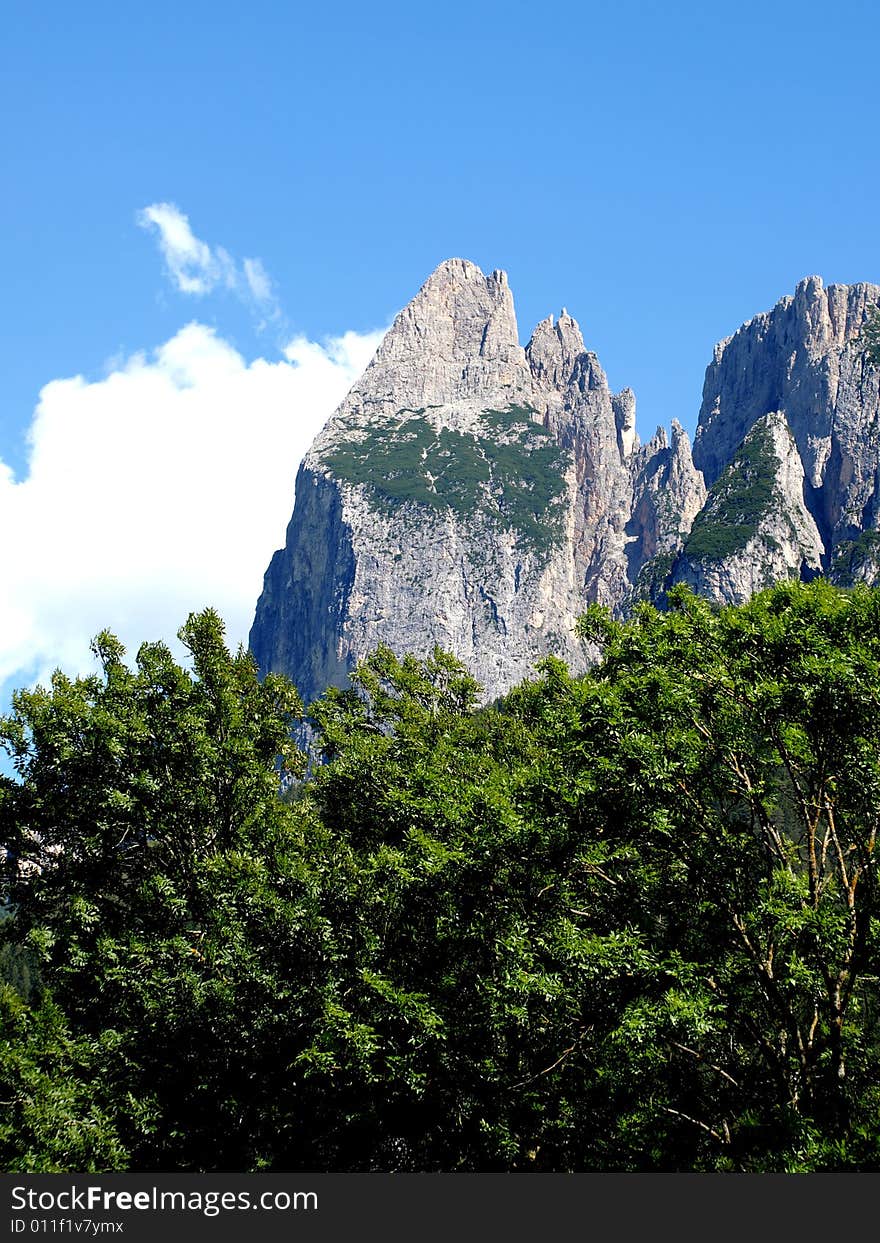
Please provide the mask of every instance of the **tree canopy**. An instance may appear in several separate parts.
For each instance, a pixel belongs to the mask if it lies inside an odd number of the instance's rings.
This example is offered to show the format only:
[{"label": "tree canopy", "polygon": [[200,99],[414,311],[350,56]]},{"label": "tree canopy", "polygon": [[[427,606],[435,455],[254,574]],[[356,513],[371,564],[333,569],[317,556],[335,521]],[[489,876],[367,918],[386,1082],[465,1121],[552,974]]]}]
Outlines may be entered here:
[{"label": "tree canopy", "polygon": [[[479,707],[479,687],[450,654],[399,658],[382,648],[360,666],[348,691],[329,690],[310,710],[316,756],[309,773],[289,737],[300,708],[293,686],[276,676],[260,680],[248,655],[228,653],[216,615],[193,616],[183,631],[193,668],[178,666],[162,645],[145,645],[131,671],[111,635],[97,640],[103,674],[18,694],[0,733],[19,770],[0,790],[8,955],[3,1021],[10,1036],[0,1070],[15,1118],[0,1125],[1,1158],[8,1169],[772,1170],[875,1169],[880,1165],[877,822],[880,775],[880,592],[784,583],[739,608],[717,608],[677,588],[665,613],[644,605],[625,623],[592,606],[580,629],[603,653],[588,675],[576,678],[555,658],[497,704]],[[44,1072],[53,1058],[61,1068],[51,1091]],[[35,964],[24,996],[21,955]]]}]

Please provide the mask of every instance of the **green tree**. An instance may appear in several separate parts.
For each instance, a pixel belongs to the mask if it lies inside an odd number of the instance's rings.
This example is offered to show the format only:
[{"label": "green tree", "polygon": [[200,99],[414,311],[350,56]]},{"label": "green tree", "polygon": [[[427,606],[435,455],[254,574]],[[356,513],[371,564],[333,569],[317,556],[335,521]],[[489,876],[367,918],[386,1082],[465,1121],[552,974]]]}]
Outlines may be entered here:
[{"label": "green tree", "polygon": [[[359,667],[347,691],[330,690],[311,710],[324,762],[280,797],[278,756],[302,772],[288,735],[299,705],[288,682],[259,678],[246,655],[230,656],[213,613],[192,619],[183,633],[194,659],[189,673],[158,644],[142,648],[133,672],[109,635],[98,641],[104,674],[19,695],[2,731],[21,778],[0,788],[0,817],[7,854],[8,942],[39,956],[40,983],[30,1006],[7,990],[8,1055],[35,1087],[0,1151],[32,1168],[59,1168],[66,1157],[139,1169],[778,1170],[877,1168],[880,1067],[877,824],[880,795],[880,592],[783,584],[741,608],[720,609],[676,590],[667,613],[645,606],[624,624],[591,607],[580,628],[603,652],[599,665],[579,678],[554,658],[498,704],[479,708],[479,688],[451,655],[401,659],[382,648]],[[57,1107],[65,1138],[55,1146],[45,1121]],[[44,1076],[53,1057],[61,1069],[57,1103]]]},{"label": "green tree", "polygon": [[[840,593],[821,580],[810,585],[782,584],[740,608],[718,609],[679,590],[667,615],[646,607],[627,625],[616,624],[593,609],[581,629],[606,645],[602,664],[590,680],[614,705],[595,719],[586,773],[604,772],[600,814],[608,840],[635,848],[643,926],[653,945],[687,970],[686,995],[677,982],[659,1006],[642,997],[624,1017],[626,1073],[643,1098],[629,1117],[643,1143],[657,1143],[657,1120],[662,1114],[701,1138],[700,1162],[731,1168],[877,1168],[880,1131],[878,992],[880,898],[876,844],[880,798],[880,594],[863,589]],[[664,1043],[668,1052],[662,1066],[649,1064]],[[647,1035],[651,1056],[646,1063],[639,1052]]]},{"label": "green tree", "polygon": [[[95,643],[103,673],[74,681],[56,672],[50,688],[18,692],[0,734],[18,769],[19,782],[6,782],[0,798],[0,827],[6,852],[6,901],[14,912],[6,934],[39,955],[41,976],[76,1037],[103,1049],[102,1092],[120,1105],[120,1139],[136,1168],[247,1167],[260,1161],[260,1112],[272,1077],[260,1072],[275,1054],[280,1014],[276,960],[296,955],[302,884],[288,866],[292,816],[278,798],[279,777],[302,769],[290,733],[300,708],[294,687],[280,677],[259,680],[251,657],[226,651],[221,621],[211,610],[190,618],[179,634],[192,656],[192,671],[179,666],[163,644],[143,645],[132,671],[117,640],[105,633]],[[145,1116],[159,1116],[161,1126],[137,1129]],[[34,1025],[21,1020],[18,1036],[25,1037]],[[133,1099],[141,1111],[122,1108]]]},{"label": "green tree", "polygon": [[323,828],[335,871],[323,894],[329,921],[338,931],[335,990],[326,1019],[304,1057],[308,1075],[320,1083],[330,1112],[322,1159],[333,1168],[459,1169],[564,1168],[574,1162],[578,1125],[588,1114],[581,1072],[545,1076],[543,1072],[586,1036],[581,989],[570,987],[590,951],[571,938],[567,907],[580,887],[579,841],[553,840],[523,814],[518,802],[523,772],[535,756],[536,740],[515,718],[491,709],[474,711],[478,689],[459,664],[439,651],[426,661],[399,660],[383,648],[358,669],[351,692],[331,692],[313,709],[329,760],[307,792]]},{"label": "green tree", "polygon": [[347,897],[327,917],[338,931],[339,1006],[315,1042],[311,1073],[331,1072],[350,1119],[330,1122],[337,1160],[407,1168],[626,1169],[753,1169],[876,1168],[878,1161],[878,882],[875,846],[880,773],[880,596],[865,590],[844,593],[821,583],[782,585],[741,608],[718,609],[679,590],[666,614],[646,606],[626,625],[589,609],[581,632],[604,647],[602,663],[581,679],[553,660],[497,707],[475,712],[468,694],[442,694],[437,687],[466,687],[463,669],[378,655],[363,666],[350,693],[331,692],[316,710],[330,760],[307,792],[347,881],[324,892]]},{"label": "green tree", "polygon": [[100,1042],[73,1038],[59,1008],[45,998],[31,1009],[10,986],[0,984],[0,1102],[0,1169],[19,1172],[47,1172],[115,1170],[128,1168],[129,1154],[118,1133],[121,1114],[129,1113],[128,1123],[146,1131],[154,1123],[148,1111],[131,1100],[112,1099],[101,1079],[101,1067],[106,1050]]},{"label": "green tree", "polygon": [[[337,931],[334,996],[304,1063],[310,1079],[322,1085],[327,1127],[320,1154],[324,1168],[488,1170],[561,1170],[622,1167],[632,1156],[607,1139],[614,1122],[610,1087],[619,1057],[612,1045],[627,1005],[667,986],[669,966],[629,917],[641,893],[635,876],[608,885],[609,873],[634,854],[632,847],[609,848],[572,789],[563,789],[562,758],[571,746],[590,764],[590,729],[579,716],[583,703],[602,688],[570,677],[561,662],[547,661],[543,682],[499,706],[474,711],[475,687],[459,665],[442,652],[423,663],[381,650],[359,668],[352,691],[330,693],[314,709],[329,760],[306,792],[322,826],[330,882],[323,891],[328,921]],[[692,1155],[680,1142],[675,1153],[639,1154],[634,1163],[650,1169]]]}]

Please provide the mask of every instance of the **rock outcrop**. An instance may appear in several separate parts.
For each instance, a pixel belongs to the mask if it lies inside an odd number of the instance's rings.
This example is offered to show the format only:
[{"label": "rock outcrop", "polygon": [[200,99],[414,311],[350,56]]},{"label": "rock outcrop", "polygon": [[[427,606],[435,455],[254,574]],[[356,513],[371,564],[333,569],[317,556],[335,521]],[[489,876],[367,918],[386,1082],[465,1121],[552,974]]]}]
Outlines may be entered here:
[{"label": "rock outcrop", "polygon": [[640,598],[661,602],[671,583],[682,582],[720,602],[739,601],[776,578],[829,573],[840,582],[875,578],[880,568],[880,430],[879,369],[866,360],[859,335],[870,307],[880,302],[878,286],[824,286],[815,277],[717,347],[707,374],[694,451],[678,422],[640,445],[632,390],[612,394],[601,365],[567,311],[539,322],[525,350],[520,346],[512,297],[504,272],[484,275],[475,265],[455,258],[441,265],[394,322],[369,366],[309,450],[297,477],[295,506],[284,547],[271,558],[249,641],[260,666],[292,675],[307,703],[330,685],[344,685],[355,663],[379,644],[423,656],[437,644],[462,658],[492,699],[529,674],[538,658],[552,651],[580,670],[591,658],[573,634],[576,619],[590,600],[605,603],[620,615]]},{"label": "rock outcrop", "polygon": [[631,395],[612,396],[597,358],[585,350],[578,325],[566,313],[539,325],[526,351],[519,344],[513,303],[504,273],[485,276],[476,266],[456,258],[441,265],[392,325],[367,370],[314,443],[300,468],[286,546],[272,558],[249,641],[261,668],[289,672],[307,702],[331,684],[341,685],[356,662],[382,642],[397,651],[427,654],[435,644],[457,653],[493,698],[527,675],[540,657],[553,650],[580,669],[588,658],[572,631],[587,594],[612,601],[623,591],[615,565],[623,566],[627,471],[622,446],[632,434]]},{"label": "rock outcrop", "polygon": [[658,428],[654,437],[634,454],[632,461],[632,492],[631,515],[628,525],[628,578],[637,584],[645,566],[652,562],[655,572],[660,561],[671,567],[672,560],[681,548],[706,500],[706,489],[702,474],[694,466],[689,439],[677,420],[673,420],[671,444],[663,428]]},{"label": "rock outcrop", "polygon": [[708,485],[714,484],[753,425],[771,411],[782,411],[793,435],[804,470],[807,503],[823,538],[823,569],[831,571],[840,546],[877,524],[880,502],[878,475],[880,454],[880,370],[867,359],[862,333],[870,307],[880,304],[880,286],[867,284],[825,286],[816,275],[800,282],[793,295],[784,298],[769,312],[756,316],[718,346],[707,370],[693,456]]},{"label": "rock outcrop", "polygon": [[805,506],[804,468],[792,433],[782,412],[769,413],[753,425],[712,487],[673,568],[672,582],[685,582],[696,592],[725,603],[744,603],[752,594],[786,578],[810,579],[821,573],[824,547],[814,519]]}]

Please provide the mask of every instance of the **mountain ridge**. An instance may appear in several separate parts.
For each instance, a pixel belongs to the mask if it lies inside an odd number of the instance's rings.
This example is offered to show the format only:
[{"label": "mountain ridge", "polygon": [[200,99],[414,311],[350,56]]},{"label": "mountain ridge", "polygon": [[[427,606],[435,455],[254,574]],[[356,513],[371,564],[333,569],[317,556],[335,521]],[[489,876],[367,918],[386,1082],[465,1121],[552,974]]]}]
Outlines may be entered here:
[{"label": "mountain ridge", "polygon": [[[636,397],[629,387],[613,394],[600,363],[567,310],[538,322],[526,347],[520,346],[513,297],[504,271],[485,273],[465,259],[441,263],[395,320],[365,371],[311,445],[298,471],[295,504],[284,546],[269,562],[249,641],[261,669],[289,673],[308,703],[329,685],[344,685],[356,662],[380,644],[422,656],[435,645],[454,651],[493,698],[524,677],[550,651],[581,671],[592,657],[574,636],[574,620],[592,600],[625,614],[639,599],[659,600],[678,581],[719,601],[745,599],[765,581],[833,571],[841,550],[876,528],[880,501],[879,372],[857,344],[870,307],[880,304],[878,285],[826,286],[815,276],[716,346],[707,371],[694,448],[678,421],[642,444],[636,431]],[[872,555],[849,554],[848,576],[871,575]]]}]

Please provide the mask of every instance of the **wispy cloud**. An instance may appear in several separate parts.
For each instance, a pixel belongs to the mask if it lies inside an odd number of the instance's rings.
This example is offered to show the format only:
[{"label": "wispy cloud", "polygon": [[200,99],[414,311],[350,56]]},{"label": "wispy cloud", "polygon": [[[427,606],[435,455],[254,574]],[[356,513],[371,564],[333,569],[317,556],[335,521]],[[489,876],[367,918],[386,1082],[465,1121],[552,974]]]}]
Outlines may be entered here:
[{"label": "wispy cloud", "polygon": [[168,275],[178,291],[184,294],[201,297],[219,289],[231,291],[260,315],[263,322],[280,319],[280,311],[271,279],[260,258],[245,257],[240,264],[221,246],[211,246],[193,233],[188,216],[172,203],[153,203],[137,213],[137,222],[141,227],[155,232]]},{"label": "wispy cloud", "polygon": [[[88,640],[105,626],[115,631],[134,653],[143,639],[173,639],[189,611],[213,604],[226,619],[231,642],[245,641],[265,568],[290,519],[297,466],[310,442],[369,360],[383,334],[349,332],[322,343],[297,337],[278,360],[246,360],[211,328],[192,322],[154,351],[117,358],[108,376],[94,383],[78,377],[54,380],[42,389],[29,434],[29,472],[20,483],[0,460],[0,527],[16,534],[0,547],[0,683],[21,685],[60,666],[71,674],[91,667]],[[166,216],[170,258],[186,292],[211,280],[225,280],[222,258],[192,237],[187,224]],[[259,292],[260,268],[251,270]]]},{"label": "wispy cloud", "polygon": [[244,275],[249,289],[255,301],[260,305],[267,305],[273,301],[272,281],[260,259],[245,258],[243,262]]}]

